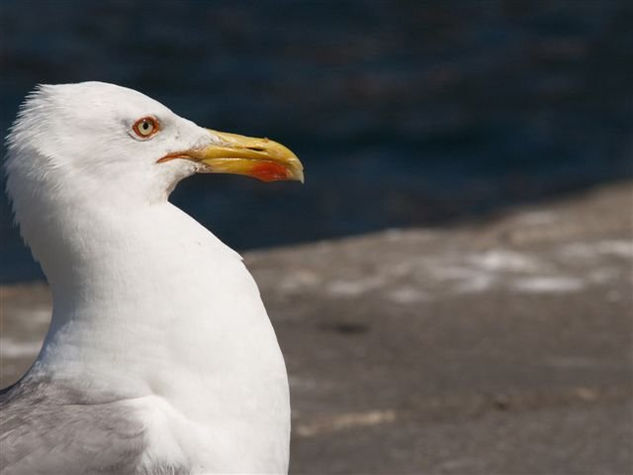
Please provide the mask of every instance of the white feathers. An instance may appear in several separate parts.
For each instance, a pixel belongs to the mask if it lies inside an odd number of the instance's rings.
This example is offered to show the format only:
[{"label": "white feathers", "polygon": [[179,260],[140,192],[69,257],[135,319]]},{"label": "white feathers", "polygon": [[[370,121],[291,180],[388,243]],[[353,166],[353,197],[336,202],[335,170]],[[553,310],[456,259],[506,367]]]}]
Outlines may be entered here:
[{"label": "white feathers", "polygon": [[[157,165],[158,157],[214,140],[209,131],[175,115],[169,109],[135,91],[95,82],[41,87],[28,97],[8,138],[7,186],[22,233],[40,262],[54,292],[53,322],[32,375],[44,375],[84,393],[113,392],[132,409],[147,431],[143,468],[158,464],[169,465],[168,454],[177,454],[177,462],[193,468],[198,472],[258,472],[279,473],[287,471],[290,415],[287,379],[283,359],[255,283],[237,255],[203,227],[167,201],[167,195],[179,180],[195,172],[195,164],[181,159]],[[161,132],[142,142],[129,133],[135,121],[146,115],[155,116],[161,123]]]}]

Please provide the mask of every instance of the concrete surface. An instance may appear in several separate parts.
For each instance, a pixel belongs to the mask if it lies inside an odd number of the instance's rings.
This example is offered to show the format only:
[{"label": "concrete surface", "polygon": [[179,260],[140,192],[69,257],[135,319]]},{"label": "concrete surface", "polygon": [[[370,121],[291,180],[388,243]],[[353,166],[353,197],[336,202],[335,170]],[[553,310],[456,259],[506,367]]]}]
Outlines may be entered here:
[{"label": "concrete surface", "polygon": [[[293,412],[292,473],[556,474],[633,474],[633,305],[632,282],[633,248],[633,183],[622,183],[507,213],[479,222],[458,224],[450,228],[398,230],[309,245],[248,253],[245,258],[259,283],[286,358],[291,381]],[[14,381],[34,358],[48,324],[50,296],[44,284],[2,287],[1,385]]]}]

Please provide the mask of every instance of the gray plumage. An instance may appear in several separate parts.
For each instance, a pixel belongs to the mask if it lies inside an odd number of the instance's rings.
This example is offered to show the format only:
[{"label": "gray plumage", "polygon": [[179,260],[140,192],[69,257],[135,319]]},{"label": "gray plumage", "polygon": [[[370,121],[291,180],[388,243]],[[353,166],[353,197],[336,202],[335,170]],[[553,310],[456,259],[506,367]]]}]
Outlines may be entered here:
[{"label": "gray plumage", "polygon": [[160,475],[189,473],[188,468],[162,466],[140,469],[139,464],[146,445],[143,425],[121,399],[112,394],[94,393],[63,385],[46,378],[39,378],[28,375],[23,380],[0,392],[0,474],[5,475],[66,474],[111,474]]}]

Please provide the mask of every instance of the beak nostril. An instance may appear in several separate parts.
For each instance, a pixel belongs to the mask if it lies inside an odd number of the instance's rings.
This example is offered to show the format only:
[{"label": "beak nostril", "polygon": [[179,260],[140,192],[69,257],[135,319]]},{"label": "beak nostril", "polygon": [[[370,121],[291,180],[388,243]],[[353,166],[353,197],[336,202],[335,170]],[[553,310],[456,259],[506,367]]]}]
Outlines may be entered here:
[{"label": "beak nostril", "polygon": [[264,148],[260,147],[245,147],[248,149],[254,151],[260,152],[264,152],[265,150]]}]

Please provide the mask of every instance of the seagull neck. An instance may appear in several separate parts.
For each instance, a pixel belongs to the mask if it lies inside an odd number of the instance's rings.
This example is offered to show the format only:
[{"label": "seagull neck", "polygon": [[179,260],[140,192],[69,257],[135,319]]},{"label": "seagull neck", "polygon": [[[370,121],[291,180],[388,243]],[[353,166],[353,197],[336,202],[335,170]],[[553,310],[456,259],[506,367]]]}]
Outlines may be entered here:
[{"label": "seagull neck", "polygon": [[[118,377],[127,374],[134,381],[147,381],[146,374],[162,370],[161,366],[173,365],[194,368],[205,362],[204,372],[212,360],[221,354],[231,362],[231,355],[269,351],[256,348],[274,337],[255,284],[236,254],[186,214],[166,202],[159,205],[131,208],[121,215],[106,208],[86,211],[89,221],[78,210],[73,216],[73,231],[51,239],[48,249],[36,248],[52,288],[54,305],[53,320],[39,361],[61,371],[86,371],[96,374],[115,371]],[[232,335],[246,336],[246,340],[228,337]],[[113,368],[112,359],[120,363]]]}]

